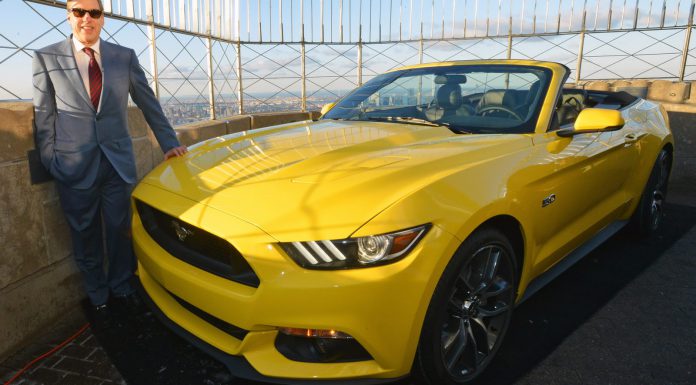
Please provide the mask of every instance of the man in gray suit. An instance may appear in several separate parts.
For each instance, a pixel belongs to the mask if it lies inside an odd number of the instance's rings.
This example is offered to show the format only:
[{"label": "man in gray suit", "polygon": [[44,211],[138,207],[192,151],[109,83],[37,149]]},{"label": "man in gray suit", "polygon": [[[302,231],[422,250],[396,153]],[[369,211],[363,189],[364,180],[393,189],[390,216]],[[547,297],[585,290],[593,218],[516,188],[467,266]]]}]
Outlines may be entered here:
[{"label": "man in gray suit", "polygon": [[[69,0],[67,4],[68,20],[72,28],[72,35],[66,40],[35,51],[33,63],[33,75],[36,140],[42,162],[54,178],[63,210],[71,231],[75,261],[82,274],[88,296],[98,315],[105,316],[108,311],[107,303],[111,297],[126,305],[138,301],[130,282],[136,267],[130,236],[130,194],[136,179],[135,159],[127,125],[128,94],[142,111],[167,159],[185,154],[187,148],[180,145],[173,130],[148,84],[133,50],[100,40],[99,35],[104,22],[103,7],[100,0]],[[108,261],[108,274],[104,270],[104,240]]]}]

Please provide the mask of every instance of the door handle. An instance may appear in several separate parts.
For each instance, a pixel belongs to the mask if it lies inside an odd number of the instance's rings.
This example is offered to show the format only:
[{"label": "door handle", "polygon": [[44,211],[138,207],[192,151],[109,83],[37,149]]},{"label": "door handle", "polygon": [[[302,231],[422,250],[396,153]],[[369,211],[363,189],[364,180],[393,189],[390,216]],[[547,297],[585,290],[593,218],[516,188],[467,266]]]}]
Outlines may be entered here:
[{"label": "door handle", "polygon": [[624,136],[625,142],[625,144],[631,144],[636,142],[646,135],[646,133],[629,133]]}]

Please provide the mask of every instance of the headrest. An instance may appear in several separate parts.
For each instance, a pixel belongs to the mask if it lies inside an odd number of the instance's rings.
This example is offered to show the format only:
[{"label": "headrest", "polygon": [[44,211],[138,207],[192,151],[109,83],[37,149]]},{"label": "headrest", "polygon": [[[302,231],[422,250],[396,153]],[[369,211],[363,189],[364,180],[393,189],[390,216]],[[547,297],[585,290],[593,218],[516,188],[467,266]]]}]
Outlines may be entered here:
[{"label": "headrest", "polygon": [[438,90],[436,95],[438,106],[445,109],[452,108],[458,108],[462,105],[462,100],[461,87],[457,84],[443,84]]}]

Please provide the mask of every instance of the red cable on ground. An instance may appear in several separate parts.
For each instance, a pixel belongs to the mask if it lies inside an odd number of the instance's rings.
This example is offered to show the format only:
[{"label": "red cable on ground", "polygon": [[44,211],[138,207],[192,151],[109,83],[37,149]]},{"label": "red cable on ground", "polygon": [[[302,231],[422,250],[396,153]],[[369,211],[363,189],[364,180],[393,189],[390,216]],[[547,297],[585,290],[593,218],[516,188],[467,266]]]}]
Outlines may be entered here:
[{"label": "red cable on ground", "polygon": [[75,339],[85,331],[90,325],[90,323],[86,323],[73,335],[58,345],[47,352],[36,358],[23,367],[22,369],[6,382],[5,381],[4,385],[9,385],[18,378],[31,367],[36,363],[41,360],[48,357],[56,352]]}]

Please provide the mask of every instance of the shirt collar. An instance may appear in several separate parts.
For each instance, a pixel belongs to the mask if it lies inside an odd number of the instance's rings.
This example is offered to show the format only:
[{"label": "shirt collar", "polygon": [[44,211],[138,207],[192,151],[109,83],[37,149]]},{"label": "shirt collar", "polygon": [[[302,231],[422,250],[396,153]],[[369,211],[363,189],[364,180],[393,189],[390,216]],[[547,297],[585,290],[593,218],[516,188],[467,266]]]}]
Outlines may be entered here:
[{"label": "shirt collar", "polygon": [[[73,35],[72,37],[72,41],[75,48],[76,52],[79,52],[83,50],[86,46],[83,44]],[[97,42],[90,47],[96,54],[100,56],[100,45],[101,39],[98,39]]]}]

